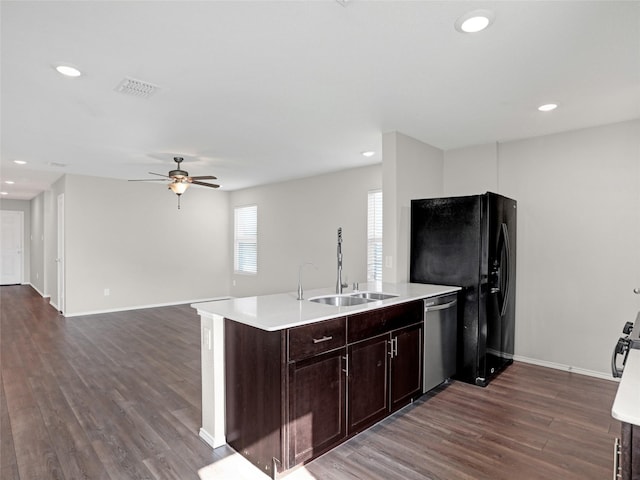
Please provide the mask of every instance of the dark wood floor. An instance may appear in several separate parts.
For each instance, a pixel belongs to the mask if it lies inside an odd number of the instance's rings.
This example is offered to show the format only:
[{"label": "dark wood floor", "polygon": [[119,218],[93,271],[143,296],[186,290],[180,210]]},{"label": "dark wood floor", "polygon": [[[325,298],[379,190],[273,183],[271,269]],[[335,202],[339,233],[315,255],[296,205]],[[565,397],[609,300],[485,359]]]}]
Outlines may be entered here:
[{"label": "dark wood floor", "polygon": [[550,480],[599,480],[612,478],[614,438],[620,434],[620,424],[609,415],[618,383],[516,362],[485,388],[454,382],[422,397],[412,405],[307,466],[307,470],[317,479],[408,480],[428,479],[457,480]]},{"label": "dark wood floor", "polygon": [[[200,412],[199,319],[188,305],[64,319],[29,286],[0,287],[1,322],[0,327],[0,476],[1,480],[76,479],[164,479],[197,480],[200,476],[209,479],[267,478],[249,465],[242,472],[234,466],[230,474],[214,468],[232,453],[228,447],[213,451],[199,439]],[[287,476],[291,479],[343,480],[347,479],[378,480],[430,479],[463,480],[531,479],[594,480],[611,479],[613,440],[619,433],[619,424],[609,416],[617,383],[515,362],[486,388],[454,382],[425,397],[322,457]]]},{"label": "dark wood floor", "polygon": [[213,452],[197,435],[200,424],[200,377],[199,318],[194,310],[186,306],[142,310],[64,319],[29,286],[0,287],[1,301],[0,345],[1,465],[0,476],[1,480],[77,479],[198,479],[197,470],[215,460]]}]

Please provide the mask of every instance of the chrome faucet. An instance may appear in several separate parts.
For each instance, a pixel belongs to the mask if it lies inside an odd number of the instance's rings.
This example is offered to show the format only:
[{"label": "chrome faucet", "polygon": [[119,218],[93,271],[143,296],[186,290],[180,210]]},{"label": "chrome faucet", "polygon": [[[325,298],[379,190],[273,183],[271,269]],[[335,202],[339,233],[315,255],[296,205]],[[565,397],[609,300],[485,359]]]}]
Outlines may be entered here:
[{"label": "chrome faucet", "polygon": [[342,229],[340,226],[338,229],[337,258],[337,275],[336,294],[343,294],[343,288],[348,287],[347,283],[343,283],[342,280]]}]

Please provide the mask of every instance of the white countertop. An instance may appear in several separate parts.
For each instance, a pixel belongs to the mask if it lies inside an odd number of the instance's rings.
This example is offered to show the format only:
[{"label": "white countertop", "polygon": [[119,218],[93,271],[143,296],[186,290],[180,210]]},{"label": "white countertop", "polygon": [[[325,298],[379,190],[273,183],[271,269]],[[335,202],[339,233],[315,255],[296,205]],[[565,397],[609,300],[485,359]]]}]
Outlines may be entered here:
[{"label": "white countertop", "polygon": [[[353,306],[336,306],[312,302],[307,299],[317,296],[334,294],[335,290],[327,288],[305,291],[304,296],[305,300],[298,301],[296,292],[249,297],[235,298],[226,300],[198,303],[192,305],[200,315],[216,315],[268,331],[274,331],[370,310],[387,306],[458,291],[461,287],[426,284],[404,283],[399,284],[383,283],[369,283],[360,285],[359,292],[382,292],[399,295],[397,297]],[[354,293],[350,288],[344,290],[345,294]]]},{"label": "white countertop", "polygon": [[612,409],[612,416],[620,421],[640,426],[640,349],[631,349],[628,355],[622,376],[616,395]]}]

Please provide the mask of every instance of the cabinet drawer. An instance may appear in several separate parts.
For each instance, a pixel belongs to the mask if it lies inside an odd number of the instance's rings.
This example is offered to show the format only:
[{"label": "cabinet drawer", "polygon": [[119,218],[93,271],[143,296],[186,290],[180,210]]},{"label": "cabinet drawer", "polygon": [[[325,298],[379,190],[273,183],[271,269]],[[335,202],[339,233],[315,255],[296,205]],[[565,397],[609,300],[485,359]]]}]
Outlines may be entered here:
[{"label": "cabinet drawer", "polygon": [[288,352],[289,360],[293,361],[302,359],[346,345],[346,318],[342,317],[299,327],[295,327],[288,330]]},{"label": "cabinet drawer", "polygon": [[423,321],[424,309],[424,304],[422,300],[409,302],[357,314],[348,317],[347,328],[347,338],[349,344],[369,338],[411,325],[418,323]]}]

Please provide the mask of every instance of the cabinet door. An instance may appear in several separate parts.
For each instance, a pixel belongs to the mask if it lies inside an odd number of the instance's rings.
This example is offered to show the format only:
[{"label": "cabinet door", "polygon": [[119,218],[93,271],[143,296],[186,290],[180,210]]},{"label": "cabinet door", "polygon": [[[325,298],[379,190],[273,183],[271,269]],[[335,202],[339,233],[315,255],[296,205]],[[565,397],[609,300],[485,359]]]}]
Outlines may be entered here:
[{"label": "cabinet door", "polygon": [[391,411],[396,410],[410,403],[411,399],[421,395],[422,385],[422,324],[418,324],[392,332],[392,348],[390,382]]},{"label": "cabinet door", "polygon": [[389,411],[388,378],[388,363],[389,359],[388,348],[390,337],[389,333],[348,346],[348,374],[349,396],[348,400],[349,434],[353,434],[373,424],[387,415]]},{"label": "cabinet door", "polygon": [[289,468],[319,455],[341,442],[346,436],[346,350],[342,348],[334,351],[289,364]]}]

